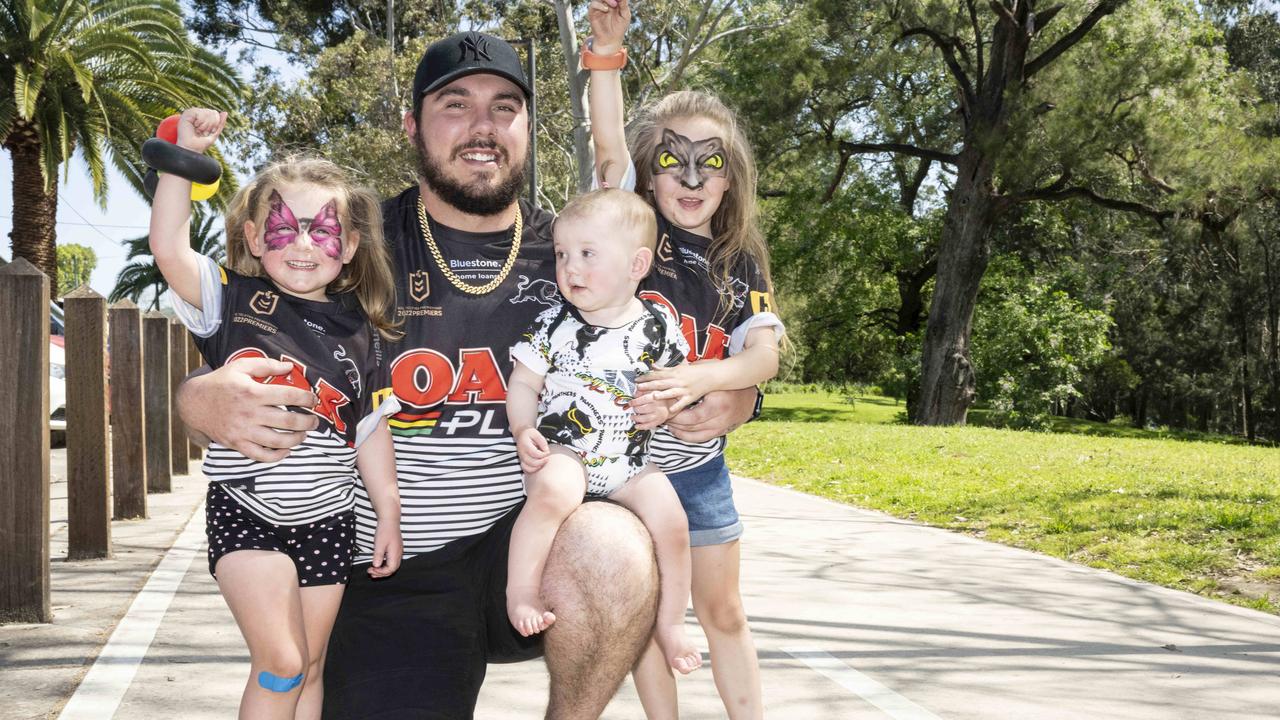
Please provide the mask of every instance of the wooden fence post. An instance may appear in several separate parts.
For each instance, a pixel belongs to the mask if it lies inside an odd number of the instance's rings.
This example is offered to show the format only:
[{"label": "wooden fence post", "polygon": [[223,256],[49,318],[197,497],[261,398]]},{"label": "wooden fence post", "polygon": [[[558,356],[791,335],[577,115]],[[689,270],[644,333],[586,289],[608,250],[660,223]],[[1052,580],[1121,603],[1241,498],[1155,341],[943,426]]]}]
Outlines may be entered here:
[{"label": "wooden fence post", "polygon": [[[189,332],[185,333],[187,338],[188,374],[193,371],[199,368],[204,364],[204,360]],[[189,460],[201,460],[203,448],[193,441],[189,441]]]},{"label": "wooden fence post", "polygon": [[51,621],[49,524],[50,520],[49,345],[49,279],[25,259],[19,258],[0,269],[0,383],[0,474],[0,622],[47,622]]},{"label": "wooden fence post", "polygon": [[171,451],[172,473],[176,475],[186,475],[189,471],[186,429],[173,403],[176,399],[176,392],[187,374],[187,332],[184,325],[175,319],[170,322],[170,378],[171,400],[170,406],[171,424]]},{"label": "wooden fence post", "polygon": [[144,361],[143,365],[145,417],[144,428],[146,439],[147,492],[166,493],[171,491],[170,396],[170,374],[169,351],[170,341],[169,318],[157,311],[144,314],[143,330]]},{"label": "wooden fence post", "polygon": [[147,516],[146,477],[145,405],[143,399],[143,367],[144,353],[140,310],[132,301],[122,299],[109,308],[109,348],[111,363],[110,399],[114,520],[143,518]]},{"label": "wooden fence post", "polygon": [[111,548],[112,495],[108,448],[108,427],[106,373],[106,299],[86,285],[65,296],[66,337],[67,451],[69,559],[102,558],[109,557]]}]

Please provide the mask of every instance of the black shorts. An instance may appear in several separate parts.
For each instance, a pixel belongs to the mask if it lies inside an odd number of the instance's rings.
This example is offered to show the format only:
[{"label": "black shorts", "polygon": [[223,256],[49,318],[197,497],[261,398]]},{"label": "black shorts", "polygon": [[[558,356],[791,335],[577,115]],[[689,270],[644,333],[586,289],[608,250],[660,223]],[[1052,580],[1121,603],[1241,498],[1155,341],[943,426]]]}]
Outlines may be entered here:
[{"label": "black shorts", "polygon": [[330,638],[324,674],[324,719],[349,720],[356,718],[453,720],[472,717],[488,662],[518,662],[542,655],[541,634],[526,639],[517,633],[507,618],[505,593],[510,532],[521,507],[514,508],[483,535],[457,540],[435,551],[406,559],[394,576],[374,581],[363,572],[353,572]]},{"label": "black shorts", "polygon": [[325,517],[318,521],[301,525],[275,525],[263,519],[237,501],[218,483],[211,482],[206,496],[206,534],[208,541],[209,572],[216,578],[215,567],[222,556],[238,550],[264,550],[282,552],[294,561],[300,586],[309,587],[323,585],[344,584],[348,581],[354,549],[354,511],[350,510]]}]

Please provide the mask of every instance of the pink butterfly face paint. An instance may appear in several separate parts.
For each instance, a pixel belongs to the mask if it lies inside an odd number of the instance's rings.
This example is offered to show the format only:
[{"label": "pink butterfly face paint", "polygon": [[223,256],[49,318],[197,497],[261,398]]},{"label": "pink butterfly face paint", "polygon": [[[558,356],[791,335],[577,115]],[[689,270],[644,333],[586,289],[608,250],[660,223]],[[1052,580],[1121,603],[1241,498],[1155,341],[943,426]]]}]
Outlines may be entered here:
[{"label": "pink butterfly face paint", "polygon": [[342,254],[342,227],[338,217],[336,201],[332,199],[322,206],[314,218],[296,218],[291,209],[277,191],[273,190],[269,198],[269,210],[265,225],[264,241],[267,251],[281,251],[296,241],[304,232],[309,236],[313,245],[331,259],[339,259]]}]

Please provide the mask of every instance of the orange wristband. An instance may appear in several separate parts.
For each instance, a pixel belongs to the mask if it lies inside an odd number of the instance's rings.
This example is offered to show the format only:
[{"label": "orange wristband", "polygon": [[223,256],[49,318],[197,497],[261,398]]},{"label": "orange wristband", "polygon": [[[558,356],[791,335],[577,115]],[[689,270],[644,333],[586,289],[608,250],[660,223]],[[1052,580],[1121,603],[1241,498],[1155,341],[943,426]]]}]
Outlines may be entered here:
[{"label": "orange wristband", "polygon": [[618,52],[610,55],[599,55],[592,51],[593,38],[588,37],[581,47],[580,52],[580,63],[582,68],[589,70],[598,70],[605,71],[622,69],[627,63],[627,52],[624,46]]}]

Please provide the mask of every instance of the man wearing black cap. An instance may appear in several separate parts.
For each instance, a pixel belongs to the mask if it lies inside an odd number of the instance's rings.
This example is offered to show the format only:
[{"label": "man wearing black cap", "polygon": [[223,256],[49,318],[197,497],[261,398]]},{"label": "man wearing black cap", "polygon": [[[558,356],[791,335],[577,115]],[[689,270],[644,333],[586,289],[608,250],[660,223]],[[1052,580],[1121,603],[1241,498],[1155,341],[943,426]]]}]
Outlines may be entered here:
[{"label": "man wearing black cap", "polygon": [[[363,571],[372,547],[374,516],[366,495],[357,496],[358,556],[329,645],[324,680],[326,718],[460,718],[472,715],[487,662],[507,662],[545,655],[551,678],[548,718],[598,718],[649,637],[655,610],[656,574],[649,537],[633,515],[609,503],[586,503],[562,526],[544,572],[543,597],[559,620],[544,636],[523,639],[508,623],[505,607],[507,543],[523,495],[522,476],[505,414],[505,379],[512,369],[508,349],[537,314],[555,299],[550,214],[518,199],[526,179],[531,91],[514,48],[499,38],[469,31],[435,42],[425,53],[413,80],[413,107],[402,123],[416,150],[420,183],[383,204],[384,224],[397,275],[399,310],[406,336],[385,353],[382,397],[394,392],[402,407],[393,418],[406,559],[395,576],[373,582]],[[185,384],[178,401],[188,425],[249,456],[267,461],[284,457],[311,422],[302,415],[281,416],[275,405],[300,403],[246,377],[287,371],[261,362],[252,366],[234,364]],[[753,391],[713,397],[681,416],[677,432],[690,439],[714,438],[750,416],[756,395]]]}]

